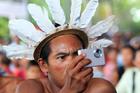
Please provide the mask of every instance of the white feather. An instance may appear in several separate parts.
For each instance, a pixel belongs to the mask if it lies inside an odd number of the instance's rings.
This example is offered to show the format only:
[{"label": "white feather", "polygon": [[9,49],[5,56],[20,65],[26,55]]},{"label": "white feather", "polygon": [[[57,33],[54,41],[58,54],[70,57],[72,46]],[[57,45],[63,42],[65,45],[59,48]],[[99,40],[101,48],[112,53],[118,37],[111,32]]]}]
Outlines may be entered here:
[{"label": "white feather", "polygon": [[25,58],[31,60],[33,60],[33,53],[34,49],[32,48],[30,48],[24,45],[19,45],[16,44],[12,45],[2,46],[3,48],[6,52],[7,57],[12,58],[10,59],[17,58]]},{"label": "white feather", "polygon": [[51,33],[49,32],[55,29],[54,25],[53,25],[48,16],[48,12],[44,7],[43,9],[39,6],[35,4],[29,4],[28,6],[28,10],[31,15],[34,19],[40,28],[42,30],[48,34]]},{"label": "white feather", "polygon": [[108,31],[109,31],[109,29],[113,26],[114,20],[115,17],[113,16],[111,16],[106,19],[97,23],[97,24],[90,28],[88,32],[87,31],[87,35],[90,37],[88,38],[95,38],[99,36],[100,36]]},{"label": "white feather", "polygon": [[39,31],[36,30],[33,24],[26,20],[20,19],[18,20],[10,20],[9,22],[9,26],[10,30],[14,32],[17,36],[27,44],[33,46],[35,46],[45,35],[43,32]]},{"label": "white feather", "polygon": [[99,47],[97,48],[103,47],[107,47],[113,44],[114,43],[110,40],[106,39],[101,39],[99,40],[98,40],[92,43],[91,46],[92,47]]},{"label": "white feather", "polygon": [[70,24],[71,26],[75,26],[79,23],[80,17],[81,8],[82,0],[71,0],[71,9],[70,20]]},{"label": "white feather", "polygon": [[80,23],[80,28],[85,28],[90,22],[95,13],[96,10],[98,6],[98,0],[90,0],[82,14],[80,18],[80,22],[79,25]]},{"label": "white feather", "polygon": [[60,4],[60,0],[45,0],[48,5],[50,11],[52,15],[53,20],[57,23],[61,25],[64,25],[66,19],[65,16],[64,12]]}]

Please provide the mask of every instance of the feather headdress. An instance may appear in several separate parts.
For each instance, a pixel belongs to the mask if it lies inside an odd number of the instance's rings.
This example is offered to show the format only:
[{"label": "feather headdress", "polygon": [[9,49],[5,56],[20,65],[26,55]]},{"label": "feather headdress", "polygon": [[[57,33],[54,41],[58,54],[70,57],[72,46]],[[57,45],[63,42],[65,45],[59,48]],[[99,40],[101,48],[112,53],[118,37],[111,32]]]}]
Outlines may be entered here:
[{"label": "feather headdress", "polygon": [[[99,3],[98,0],[89,0],[89,1],[86,7],[83,12],[82,14],[81,11],[82,0],[71,0],[71,5],[70,22],[66,24],[66,20],[65,15],[60,3],[60,0],[45,0],[48,6],[48,10],[46,8],[38,6],[39,5],[33,4],[29,4],[28,7],[28,11],[39,27],[42,31],[37,31],[33,24],[26,20],[20,19],[10,20],[9,25],[10,29],[21,39],[24,41],[29,48],[28,50],[26,47],[21,47],[26,50],[25,51],[21,51],[16,55],[22,55],[19,57],[23,56],[24,53],[28,55],[34,55],[35,60],[36,60],[41,57],[40,56],[41,50],[46,43],[53,38],[60,35],[65,34],[75,34],[79,36],[83,41],[83,44],[84,42],[86,48],[90,48],[95,46],[98,47],[106,47],[113,43],[112,42],[112,41],[105,39],[100,40],[96,41],[96,38],[107,32],[112,27],[114,19],[114,16],[109,17],[104,20],[97,23],[96,25],[89,27],[89,24],[91,20],[95,13]],[[52,20],[49,19],[48,11],[49,11],[50,11],[52,18]],[[55,27],[54,23],[58,24],[61,26]],[[27,56],[29,59],[33,57],[31,57]],[[16,51],[16,48],[15,50],[13,49],[12,51]],[[27,52],[30,52],[30,54],[27,54]],[[14,57],[16,54],[13,53]],[[9,48],[4,48],[7,49]]]}]

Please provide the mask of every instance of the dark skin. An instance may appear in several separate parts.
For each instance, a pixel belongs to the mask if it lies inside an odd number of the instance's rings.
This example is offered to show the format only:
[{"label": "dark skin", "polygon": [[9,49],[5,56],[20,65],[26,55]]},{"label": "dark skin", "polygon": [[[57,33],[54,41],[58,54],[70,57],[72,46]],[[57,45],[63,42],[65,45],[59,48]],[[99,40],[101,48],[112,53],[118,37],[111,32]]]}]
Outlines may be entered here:
[{"label": "dark skin", "polygon": [[91,63],[92,62],[88,59],[85,58],[87,57],[83,54],[81,55],[77,55],[77,50],[83,48],[81,42],[76,36],[72,35],[63,35],[58,37],[57,37],[50,41],[51,52],[49,56],[48,57],[48,63],[46,63],[41,57],[38,61],[39,65],[41,69],[44,73],[48,72],[48,77],[42,79],[36,80],[27,80],[21,83],[18,87],[16,93],[116,93],[116,92],[113,86],[108,82],[104,80],[100,79],[94,79],[92,78],[93,74],[93,71],[91,67],[84,67],[87,65]]},{"label": "dark skin", "polygon": [[13,77],[0,77],[0,93],[15,93],[17,85],[22,81],[21,79]]}]

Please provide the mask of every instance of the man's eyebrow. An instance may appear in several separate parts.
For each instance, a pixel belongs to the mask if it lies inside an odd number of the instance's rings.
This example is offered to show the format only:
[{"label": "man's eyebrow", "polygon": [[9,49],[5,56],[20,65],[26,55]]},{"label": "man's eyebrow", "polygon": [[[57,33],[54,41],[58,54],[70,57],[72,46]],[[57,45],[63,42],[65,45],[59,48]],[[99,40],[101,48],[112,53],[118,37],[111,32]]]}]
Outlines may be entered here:
[{"label": "man's eyebrow", "polygon": [[70,52],[72,51],[68,52],[60,52],[55,55],[55,56],[62,55],[72,55],[76,53],[77,55],[78,51],[79,50],[83,48],[78,48],[80,49],[75,49],[77,50]]},{"label": "man's eyebrow", "polygon": [[71,53],[65,52],[60,52],[58,53],[54,56],[65,55],[69,55]]}]

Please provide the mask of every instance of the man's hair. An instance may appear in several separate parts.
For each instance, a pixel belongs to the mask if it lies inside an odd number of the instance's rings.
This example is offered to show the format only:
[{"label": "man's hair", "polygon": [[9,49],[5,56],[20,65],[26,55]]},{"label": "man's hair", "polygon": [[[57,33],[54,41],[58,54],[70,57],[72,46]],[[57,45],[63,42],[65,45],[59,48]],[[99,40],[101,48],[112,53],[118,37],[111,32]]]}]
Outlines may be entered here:
[{"label": "man's hair", "polygon": [[26,69],[28,69],[32,66],[34,66],[39,67],[38,63],[34,60],[33,60],[29,61],[29,62]]},{"label": "man's hair", "polygon": [[51,51],[50,42],[46,44],[42,49],[41,54],[41,58],[43,58],[48,64],[48,57]]},{"label": "man's hair", "polygon": [[[46,62],[47,64],[48,62],[48,57],[51,51],[50,42],[49,42],[42,48],[41,55],[40,57],[44,59]],[[76,35],[75,35],[80,41],[83,47],[84,49],[85,47],[85,46],[82,41],[80,37]]]},{"label": "man's hair", "polygon": [[121,50],[125,49],[129,49],[132,53],[133,57],[133,60],[135,58],[135,54],[136,50],[130,45],[124,45],[121,49]]}]

